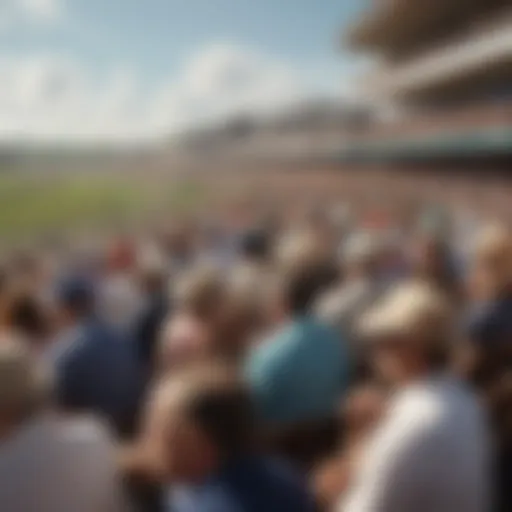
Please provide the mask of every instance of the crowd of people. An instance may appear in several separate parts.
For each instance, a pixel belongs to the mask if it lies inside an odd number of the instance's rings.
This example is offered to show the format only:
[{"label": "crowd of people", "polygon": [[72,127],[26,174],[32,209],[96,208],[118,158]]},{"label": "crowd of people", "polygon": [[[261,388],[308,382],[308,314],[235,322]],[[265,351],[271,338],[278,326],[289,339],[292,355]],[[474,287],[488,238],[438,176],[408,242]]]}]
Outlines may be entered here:
[{"label": "crowd of people", "polygon": [[0,509],[5,512],[504,512],[512,510],[512,238],[507,226],[484,219],[475,220],[443,207],[418,204],[401,209],[368,205],[359,209],[347,203],[306,206],[290,215],[288,207],[256,208],[208,219],[174,219],[146,232],[66,244],[60,239],[7,255],[0,269]]}]

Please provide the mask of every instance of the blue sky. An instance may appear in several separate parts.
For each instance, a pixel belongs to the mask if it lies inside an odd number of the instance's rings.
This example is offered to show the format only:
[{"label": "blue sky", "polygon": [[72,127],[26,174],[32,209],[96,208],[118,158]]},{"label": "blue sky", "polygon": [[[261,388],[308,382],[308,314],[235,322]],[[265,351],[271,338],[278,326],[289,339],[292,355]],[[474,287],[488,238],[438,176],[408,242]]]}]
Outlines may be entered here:
[{"label": "blue sky", "polygon": [[338,41],[342,28],[358,15],[366,2],[359,0],[0,0],[0,137],[46,139],[111,137],[115,138],[150,137],[179,129],[191,124],[239,110],[274,109],[289,101],[319,94],[344,93],[348,78],[358,66],[355,57],[340,52]]}]

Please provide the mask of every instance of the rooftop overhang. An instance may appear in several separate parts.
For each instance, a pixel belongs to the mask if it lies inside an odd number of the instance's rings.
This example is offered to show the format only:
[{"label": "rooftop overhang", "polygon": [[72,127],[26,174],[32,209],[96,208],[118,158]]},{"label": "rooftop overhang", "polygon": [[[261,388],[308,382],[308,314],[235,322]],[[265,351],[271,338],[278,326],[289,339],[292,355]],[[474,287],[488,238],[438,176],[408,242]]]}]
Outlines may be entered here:
[{"label": "rooftop overhang", "polygon": [[350,47],[368,50],[375,50],[400,47],[435,29],[447,20],[455,18],[476,4],[479,0],[423,0],[419,1],[409,0],[382,0],[376,2],[372,10],[347,33],[346,41]]},{"label": "rooftop overhang", "polygon": [[474,79],[489,79],[501,73],[507,73],[507,83],[511,83],[510,74],[512,67],[512,16],[502,20],[497,25],[482,32],[471,36],[435,51],[406,64],[385,67],[362,80],[364,96],[377,100],[387,98],[397,98],[417,95],[420,96],[461,83],[468,85]]}]

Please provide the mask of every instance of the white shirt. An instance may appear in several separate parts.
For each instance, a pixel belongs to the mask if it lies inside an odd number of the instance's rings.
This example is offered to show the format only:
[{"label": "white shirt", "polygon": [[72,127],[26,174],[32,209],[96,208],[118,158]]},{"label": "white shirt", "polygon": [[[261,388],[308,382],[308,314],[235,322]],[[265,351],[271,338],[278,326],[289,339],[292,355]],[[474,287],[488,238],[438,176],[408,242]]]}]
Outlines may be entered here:
[{"label": "white shirt", "polygon": [[0,445],[0,509],[4,512],[122,512],[126,510],[116,472],[112,446],[105,432],[100,426],[91,420],[61,420],[47,416],[32,420]]},{"label": "white shirt", "polygon": [[369,279],[358,279],[349,282],[340,288],[331,291],[321,297],[316,307],[318,317],[323,320],[346,336],[352,337],[354,325],[357,321],[382,295],[384,291],[384,286]]},{"label": "white shirt", "polygon": [[489,450],[486,421],[477,401],[463,385],[446,377],[441,377],[414,385],[398,393],[392,404],[387,416],[371,441],[352,490],[347,499],[339,508],[339,512],[487,512],[489,508],[488,494],[490,473],[488,465]]},{"label": "white shirt", "polygon": [[104,320],[111,325],[124,331],[128,330],[143,307],[143,298],[133,279],[129,275],[119,274],[108,277],[104,282],[101,291],[98,309]]}]

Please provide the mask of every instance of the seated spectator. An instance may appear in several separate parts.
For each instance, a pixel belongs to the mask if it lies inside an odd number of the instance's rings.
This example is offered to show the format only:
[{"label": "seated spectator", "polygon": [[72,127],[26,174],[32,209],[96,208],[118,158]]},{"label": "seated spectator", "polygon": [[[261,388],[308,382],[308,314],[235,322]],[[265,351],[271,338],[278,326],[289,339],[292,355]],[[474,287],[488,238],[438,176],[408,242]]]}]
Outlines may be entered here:
[{"label": "seated spectator", "polygon": [[395,290],[361,321],[361,327],[363,336],[372,342],[373,361],[380,376],[395,388],[387,414],[368,443],[353,485],[347,496],[343,497],[339,510],[346,512],[416,512],[419,506],[423,512],[483,512],[489,510],[489,487],[490,483],[488,435],[483,413],[476,398],[456,377],[447,374],[453,317],[449,305],[437,291],[425,284],[405,283]]},{"label": "seated spectator", "polygon": [[48,355],[55,369],[57,398],[59,406],[66,411],[75,412],[89,412],[98,414],[110,422],[120,434],[126,435],[134,428],[142,387],[142,371],[136,360],[135,351],[131,342],[99,318],[95,311],[95,300],[94,291],[89,283],[79,278],[68,278],[59,284],[56,294],[56,310],[59,333],[50,348]]},{"label": "seated spectator", "polygon": [[48,377],[36,363],[31,353],[20,343],[10,338],[0,343],[0,507],[7,512],[50,512],[65,511],[96,512],[121,512],[126,510],[114,464],[113,447],[101,426],[91,420],[82,419],[64,420],[49,413],[49,397],[50,383]]},{"label": "seated spectator", "polygon": [[260,415],[267,424],[275,426],[328,418],[334,413],[340,398],[348,386],[350,369],[345,341],[334,330],[315,319],[312,310],[319,290],[323,289],[323,266],[309,260],[299,259],[296,264],[290,261],[287,268],[283,269],[283,278],[276,296],[275,313],[281,318],[275,332],[253,350],[248,357],[246,375]]},{"label": "seated spectator", "polygon": [[250,398],[243,386],[231,372],[220,367],[210,365],[183,373],[164,383],[157,391],[150,405],[147,432],[149,442],[147,448],[168,487],[168,511],[180,512],[313,512],[314,505],[303,481],[283,464],[260,455],[256,447],[257,426],[252,411]]}]

